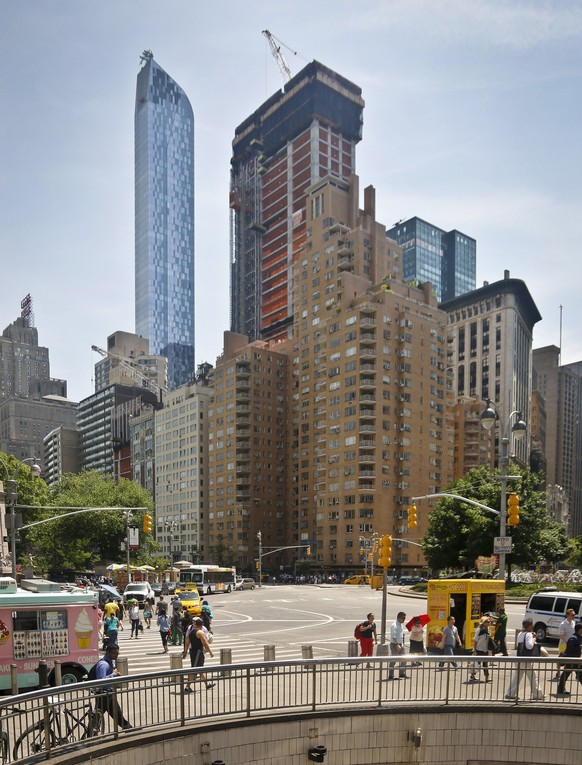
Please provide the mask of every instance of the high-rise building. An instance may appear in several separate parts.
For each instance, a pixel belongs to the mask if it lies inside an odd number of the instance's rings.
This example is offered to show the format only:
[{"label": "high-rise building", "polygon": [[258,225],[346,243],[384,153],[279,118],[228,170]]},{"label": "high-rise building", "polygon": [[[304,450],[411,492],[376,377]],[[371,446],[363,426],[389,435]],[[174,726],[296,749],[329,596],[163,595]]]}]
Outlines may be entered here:
[{"label": "high-rise building", "polygon": [[[506,269],[503,279],[457,297],[439,306],[447,315],[447,395],[449,405],[454,406],[458,399],[471,398],[484,403],[489,399],[497,404],[499,415],[498,439],[503,436],[512,412],[520,411],[526,422],[530,422],[530,413],[532,382],[532,337],[534,325],[542,319],[526,285],[522,280],[510,278],[510,273]],[[515,440],[510,446],[510,451],[522,465],[529,464],[530,439]],[[455,434],[455,448],[462,448],[466,430],[457,430]],[[488,448],[482,449],[482,464],[489,464]],[[495,456],[499,456],[498,442]]]},{"label": "high-rise building", "polygon": [[430,282],[438,301],[447,301],[475,289],[476,281],[476,240],[457,230],[446,231],[417,217],[408,220],[397,223],[387,233],[388,237],[398,242],[403,249],[403,277],[408,282],[416,281],[420,284]]},{"label": "high-rise building", "polygon": [[135,116],[135,298],[136,332],[149,340],[150,354],[168,357],[168,382],[170,390],[187,382],[194,376],[194,121],[192,108],[186,94],[157,63],[147,50],[142,56],[143,66],[137,77]]},{"label": "high-rise building", "polygon": [[48,486],[56,485],[65,473],[78,473],[80,469],[80,439],[78,430],[59,426],[46,435],[43,440],[43,478]]},{"label": "high-rise building", "polygon": [[306,236],[305,213],[306,189],[327,175],[346,181],[355,171],[355,147],[361,138],[364,101],[359,87],[314,60],[236,128],[231,163],[230,207],[231,211],[231,330],[254,340],[284,339],[292,329],[291,278],[293,241]]},{"label": "high-rise building", "polygon": [[166,357],[149,355],[149,340],[135,334],[122,331],[118,331],[107,337],[107,348],[98,350],[105,357],[95,364],[95,388],[96,392],[112,384],[137,385],[155,390],[163,391],[167,389],[167,373],[168,363]]},{"label": "high-rise building", "polygon": [[533,350],[533,362],[537,390],[544,400],[545,412],[544,452],[546,460],[546,482],[549,487],[555,486],[562,487],[567,497],[571,516],[571,529],[576,535],[582,531],[579,502],[580,487],[576,479],[579,474],[576,468],[578,447],[580,411],[580,390],[582,386],[579,375],[580,365],[560,365],[560,350],[555,344]]}]

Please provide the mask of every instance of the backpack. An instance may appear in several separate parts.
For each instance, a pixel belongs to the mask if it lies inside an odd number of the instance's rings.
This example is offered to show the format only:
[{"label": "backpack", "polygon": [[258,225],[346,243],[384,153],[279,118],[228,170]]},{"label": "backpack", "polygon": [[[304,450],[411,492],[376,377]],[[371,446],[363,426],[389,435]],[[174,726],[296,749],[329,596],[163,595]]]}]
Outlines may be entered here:
[{"label": "backpack", "polygon": [[101,660],[92,665],[92,666],[89,671],[87,676],[87,680],[96,680],[97,678],[96,673],[97,667]]},{"label": "backpack", "polygon": [[361,625],[362,624],[358,623],[355,628],[354,631],[354,638],[357,640],[361,640],[361,633],[360,629]]}]

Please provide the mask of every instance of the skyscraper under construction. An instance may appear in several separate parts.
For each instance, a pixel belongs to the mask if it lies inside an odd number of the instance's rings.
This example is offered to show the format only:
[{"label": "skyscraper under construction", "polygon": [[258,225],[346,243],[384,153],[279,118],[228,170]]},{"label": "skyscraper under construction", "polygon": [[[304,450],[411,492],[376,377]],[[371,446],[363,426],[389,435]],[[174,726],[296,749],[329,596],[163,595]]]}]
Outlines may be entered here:
[{"label": "skyscraper under construction", "polygon": [[361,139],[364,101],[359,87],[314,60],[236,128],[231,163],[230,207],[231,211],[231,330],[254,339],[271,340],[288,337],[292,327],[291,280],[292,258],[306,236],[306,189],[322,178],[330,176],[346,182],[355,171],[355,146]]}]

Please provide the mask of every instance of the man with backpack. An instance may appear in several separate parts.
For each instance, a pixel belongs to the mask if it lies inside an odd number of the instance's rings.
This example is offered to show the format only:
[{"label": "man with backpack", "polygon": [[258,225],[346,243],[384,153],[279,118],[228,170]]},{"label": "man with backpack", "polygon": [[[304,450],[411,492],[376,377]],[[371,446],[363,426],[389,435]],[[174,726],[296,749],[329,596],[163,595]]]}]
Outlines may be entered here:
[{"label": "man with backpack", "polygon": [[[360,641],[361,649],[360,657],[368,657],[373,656],[374,644],[377,643],[377,635],[373,612],[367,615],[367,621],[356,626],[354,633],[354,637]],[[369,662],[366,667],[370,668],[372,666]]]},{"label": "man with backpack", "polygon": [[[112,686],[104,686],[96,690],[96,707],[101,710],[103,714],[107,713],[117,724],[121,729],[126,730],[132,728],[131,724],[125,719],[118,701]],[[108,644],[104,657],[91,668],[88,677],[89,680],[100,680],[107,679],[119,676],[120,674],[115,665],[119,652],[119,646],[115,644]]]}]

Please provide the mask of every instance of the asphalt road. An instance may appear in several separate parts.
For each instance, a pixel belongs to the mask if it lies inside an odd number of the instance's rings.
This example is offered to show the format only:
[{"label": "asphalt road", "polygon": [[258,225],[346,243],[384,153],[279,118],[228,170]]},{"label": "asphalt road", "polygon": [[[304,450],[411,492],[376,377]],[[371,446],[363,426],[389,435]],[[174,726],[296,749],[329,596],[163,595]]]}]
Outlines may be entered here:
[{"label": "asphalt road", "polygon": [[[355,625],[365,619],[367,613],[373,612],[380,632],[382,608],[382,593],[373,591],[367,586],[333,585],[267,585],[260,588],[208,597],[214,614],[213,626],[214,640],[212,647],[214,658],[208,658],[207,665],[219,664],[221,649],[230,649],[235,663],[263,660],[265,645],[274,645],[277,660],[302,658],[301,646],[312,645],[314,658],[346,656]],[[129,640],[129,629],[119,634],[121,653],[128,657],[130,673],[169,669],[170,655],[182,652],[179,647],[170,647],[170,654],[163,654],[158,631],[154,623],[151,630],[146,630],[139,640]],[[388,630],[398,611],[403,611],[410,617],[426,612],[426,598],[409,596],[396,588],[389,588],[387,596],[387,626]],[[515,630],[519,629],[525,608],[525,604],[507,604],[507,611],[509,619],[507,644],[511,647],[514,643]],[[547,647],[551,653],[556,653],[557,646],[550,643]]]}]

